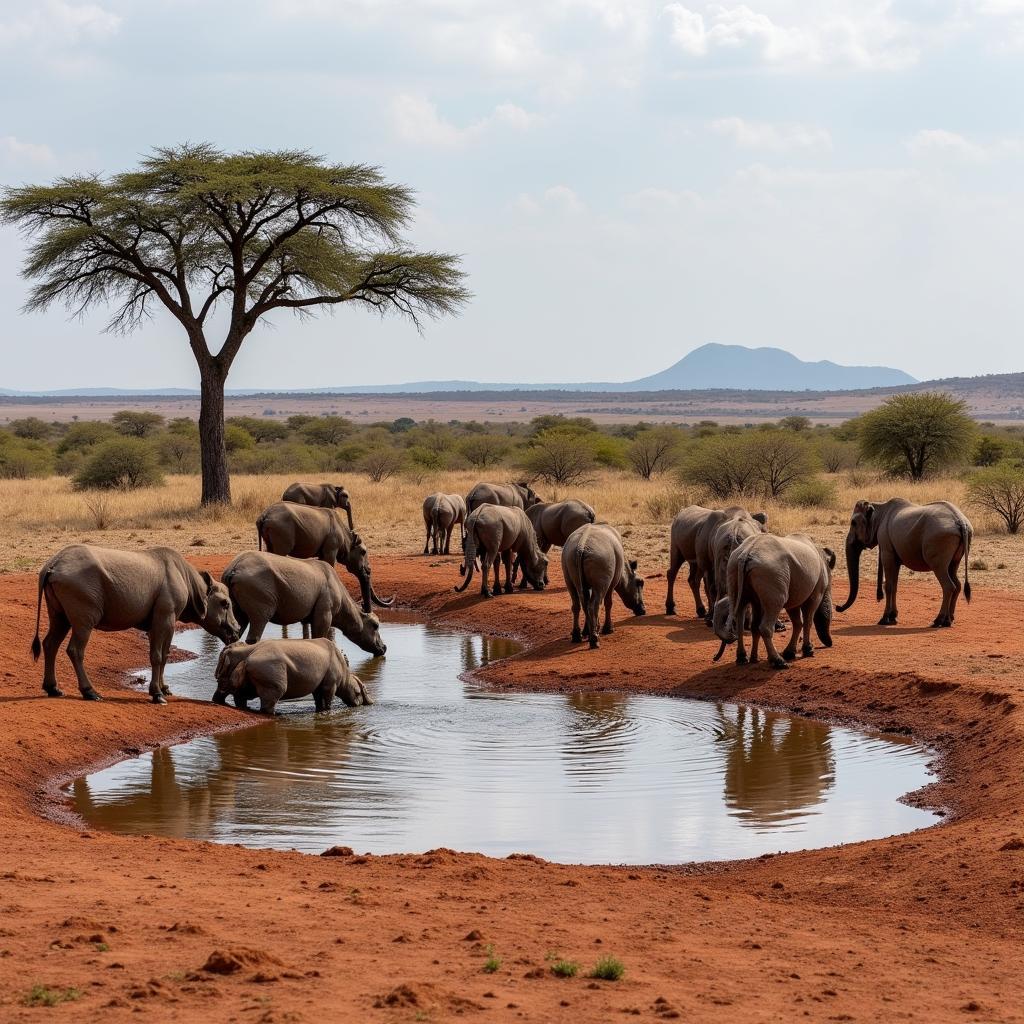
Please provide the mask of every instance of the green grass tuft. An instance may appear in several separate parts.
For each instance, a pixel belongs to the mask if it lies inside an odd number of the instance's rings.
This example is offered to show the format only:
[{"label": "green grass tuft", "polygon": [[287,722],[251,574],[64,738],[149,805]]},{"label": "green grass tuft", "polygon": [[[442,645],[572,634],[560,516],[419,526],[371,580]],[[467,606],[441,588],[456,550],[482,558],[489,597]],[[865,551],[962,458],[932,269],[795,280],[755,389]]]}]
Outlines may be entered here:
[{"label": "green grass tuft", "polygon": [[569,978],[574,977],[579,973],[580,965],[576,962],[564,959],[557,959],[551,966],[551,972],[557,976]]},{"label": "green grass tuft", "polygon": [[22,1002],[27,1006],[55,1006],[61,1003],[75,1001],[82,995],[81,990],[71,987],[64,989],[56,989],[40,984],[33,986]]},{"label": "green grass tuft", "polygon": [[615,957],[610,955],[602,958],[598,961],[590,975],[593,978],[611,981],[618,981],[625,975],[625,965]]},{"label": "green grass tuft", "polygon": [[501,959],[494,953],[494,947],[489,945],[487,948],[488,957],[484,964],[482,969],[484,973],[492,974],[497,972],[500,968],[502,963]]}]

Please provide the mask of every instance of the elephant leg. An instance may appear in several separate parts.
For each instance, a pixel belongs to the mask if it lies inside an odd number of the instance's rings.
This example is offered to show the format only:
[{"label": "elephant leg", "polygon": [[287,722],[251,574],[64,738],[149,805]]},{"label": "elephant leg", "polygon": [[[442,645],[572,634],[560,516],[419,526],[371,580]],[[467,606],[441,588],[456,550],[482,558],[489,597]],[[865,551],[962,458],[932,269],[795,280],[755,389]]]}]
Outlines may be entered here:
[{"label": "elephant leg", "polygon": [[609,635],[613,633],[612,616],[612,603],[613,591],[610,587],[604,599],[604,619],[602,629],[602,635]]},{"label": "elephant leg", "polygon": [[803,635],[801,649],[801,655],[805,658],[814,656],[814,649],[811,637],[811,630],[814,616],[820,604],[820,599],[814,599],[805,604],[802,610],[803,618]]},{"label": "elephant leg", "polygon": [[962,591],[962,585],[958,575],[961,558],[957,557],[950,563],[949,570],[949,576],[954,586],[954,590],[952,595],[949,612],[950,626],[955,621],[956,607]]},{"label": "elephant leg", "polygon": [[[774,645],[774,624],[782,610],[781,607],[770,607],[762,604],[759,626],[760,639],[764,642],[767,657],[772,667],[778,669],[783,669],[788,667],[786,660],[779,654]],[[794,619],[794,636],[796,633],[796,624]]]},{"label": "elephant leg", "polygon": [[244,692],[244,688],[240,687],[233,695],[233,702],[236,708],[240,710],[248,711],[248,698]]},{"label": "elephant leg", "polygon": [[797,652],[797,647],[801,631],[803,610],[800,606],[787,610],[792,624],[792,628],[791,635],[787,644],[782,653],[783,660],[790,661],[795,660]]},{"label": "elephant leg", "polygon": [[154,611],[151,627],[149,631],[151,674],[149,693],[153,703],[166,704],[165,693],[164,670],[173,633],[174,612]]},{"label": "elephant leg", "polygon": [[513,585],[517,578],[521,575],[519,582],[519,589],[524,590],[528,587],[528,583],[525,572],[522,569],[522,560],[521,556],[517,556],[513,564]]},{"label": "elephant leg", "polygon": [[879,557],[882,561],[883,585],[885,604],[883,615],[878,624],[884,626],[897,624],[898,610],[896,603],[896,596],[900,564],[897,558],[893,555],[888,554],[884,555],[880,552]]},{"label": "elephant leg", "polygon": [[492,597],[488,582],[491,566],[491,554],[486,551],[481,554],[481,575],[482,579],[481,586],[481,596],[486,597]]},{"label": "elephant leg", "polygon": [[505,593],[513,593],[512,568],[512,555],[510,550],[504,553],[502,560],[505,571]]},{"label": "elephant leg", "polygon": [[[255,644],[261,639],[268,623],[268,619],[258,616],[253,618],[250,622],[246,640],[246,644]],[[283,635],[287,637],[287,626],[283,626]]]},{"label": "elephant leg", "polygon": [[[752,604],[751,621],[751,651],[749,660],[751,664],[755,664],[759,662],[759,647],[761,634],[762,618],[763,618],[761,609],[758,604]],[[739,640],[742,642],[742,635]]]},{"label": "elephant leg", "polygon": [[590,648],[595,649],[599,647],[598,634],[598,623],[602,598],[598,591],[592,590],[588,596],[586,608],[586,630]]},{"label": "elephant leg", "polygon": [[71,639],[67,647],[67,654],[73,665],[82,697],[87,700],[102,700],[100,696],[95,690],[85,670],[84,661],[85,650],[92,631],[92,627],[85,627],[73,626]]},{"label": "elephant leg", "polygon": [[695,615],[699,618],[705,618],[708,612],[701,598],[701,575],[696,563],[694,562],[688,564],[688,574],[687,581],[693,595],[695,604]]},{"label": "elephant leg", "polygon": [[956,600],[960,589],[960,584],[955,574],[955,567],[951,565],[937,568],[934,572],[942,590],[942,601],[939,612],[932,624],[933,627],[952,627]]},{"label": "elephant leg", "polygon": [[570,595],[572,610],[573,624],[571,636],[571,643],[577,643],[581,642],[582,638],[579,621],[581,606],[579,593],[575,587],[570,583],[568,587]]},{"label": "elephant leg", "polygon": [[739,611],[738,621],[735,623],[736,635],[736,663],[740,665],[746,664],[748,660],[744,642],[744,624],[748,619],[752,622],[752,616],[748,605],[742,605]]},{"label": "elephant leg", "polygon": [[704,612],[705,624],[711,627],[712,623],[712,611],[717,599],[717,591],[714,580],[713,573],[709,571],[705,571],[702,576],[703,580],[704,590],[708,600],[708,605]]},{"label": "elephant leg", "polygon": [[425,543],[423,551],[424,557],[430,553],[430,546],[432,531],[431,523],[426,524],[426,532]]},{"label": "elephant leg", "polygon": [[[667,574],[667,592],[665,610],[666,615],[675,615],[674,587],[677,575],[682,563],[682,559],[677,557],[677,553],[673,549],[670,559],[670,565]],[[695,597],[699,604],[699,592]]]},{"label": "elephant leg", "polygon": [[450,547],[452,535],[454,531],[454,523],[446,531],[444,547],[444,555],[450,555]]},{"label": "elephant leg", "polygon": [[56,676],[56,658],[60,648],[71,628],[70,623],[63,611],[53,609],[48,607],[49,617],[49,627],[42,643],[44,658],[44,674],[42,687],[49,697],[60,697],[64,694],[59,687]]}]

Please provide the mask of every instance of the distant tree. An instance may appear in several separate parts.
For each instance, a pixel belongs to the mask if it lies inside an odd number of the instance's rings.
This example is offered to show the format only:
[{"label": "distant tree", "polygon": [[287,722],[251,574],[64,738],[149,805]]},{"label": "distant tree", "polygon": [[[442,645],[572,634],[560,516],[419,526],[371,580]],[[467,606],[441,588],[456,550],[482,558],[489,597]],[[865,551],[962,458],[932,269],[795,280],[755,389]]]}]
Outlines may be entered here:
[{"label": "distant tree", "polygon": [[343,417],[335,415],[329,415],[316,418],[300,427],[300,433],[307,442],[316,445],[335,446],[340,444],[354,432],[354,425],[351,421]]},{"label": "distant tree", "polygon": [[500,463],[509,452],[509,443],[507,438],[499,435],[489,434],[475,434],[462,440],[457,449],[475,469],[485,470]]},{"label": "distant tree", "polygon": [[[419,324],[422,317],[454,312],[468,299],[457,257],[432,252],[414,253],[399,238],[414,206],[411,190],[385,181],[378,169],[364,165],[335,165],[304,151],[225,153],[204,144],[157,149],[137,169],[105,178],[95,175],[61,178],[51,185],[6,188],[0,199],[0,221],[20,227],[31,240],[22,273],[34,283],[25,309],[38,311],[60,302],[79,315],[97,305],[115,304],[107,329],[126,332],[140,326],[157,303],[166,308],[182,328],[199,368],[203,504],[230,502],[230,484],[225,441],[224,394],[229,371],[245,339],[265,316],[281,309],[303,316],[347,302],[361,303],[381,313],[393,311]],[[225,309],[223,341],[212,347],[207,333],[216,307]]]},{"label": "distant tree", "polygon": [[199,438],[198,423],[189,417],[176,417],[169,421],[166,428],[169,433],[178,434],[186,436]]},{"label": "distant tree", "polygon": [[817,451],[824,469],[829,473],[835,473],[854,464],[856,457],[856,449],[852,442],[839,440],[833,437],[826,437],[817,442]]},{"label": "distant tree", "polygon": [[289,430],[294,431],[298,431],[308,423],[313,421],[318,417],[308,414],[295,414],[288,417],[285,422]]},{"label": "distant tree", "polygon": [[789,415],[779,420],[778,427],[782,429],[790,430],[796,432],[802,432],[808,430],[812,424],[811,420],[807,416],[799,415]]},{"label": "distant tree", "polygon": [[228,452],[235,452],[250,449],[257,443],[254,438],[246,429],[239,425],[234,423],[227,423],[225,431],[225,444]]},{"label": "distant tree", "polygon": [[[199,465],[199,455],[198,430],[193,434],[171,431],[164,432],[156,441],[160,462],[169,469],[177,473],[188,473],[195,472]],[[230,427],[228,433],[230,446]],[[250,446],[253,442],[249,437]]]},{"label": "distant tree", "polygon": [[362,457],[361,467],[372,482],[377,483],[383,482],[398,474],[402,469],[405,463],[405,453],[394,448],[381,446],[370,450]]},{"label": "distant tree", "polygon": [[971,477],[968,484],[968,499],[973,505],[995,514],[1002,518],[1009,534],[1017,534],[1024,520],[1024,468],[1009,461],[977,471]]},{"label": "distant tree", "polygon": [[398,417],[390,425],[389,429],[394,433],[401,433],[411,430],[415,425],[415,420],[409,417]]},{"label": "distant tree", "polygon": [[665,426],[638,431],[628,448],[626,457],[634,472],[643,479],[647,480],[670,469],[676,461],[680,450],[681,440],[680,432],[675,428]]},{"label": "distant tree", "polygon": [[1003,440],[992,435],[984,434],[978,438],[975,445],[973,463],[977,466],[993,466],[1002,460],[1006,454],[1007,446]]},{"label": "distant tree", "polygon": [[143,438],[151,436],[164,425],[164,416],[148,411],[120,410],[112,415],[111,422],[118,433],[125,436]]},{"label": "distant tree", "polygon": [[704,438],[690,449],[682,465],[680,473],[682,481],[704,487],[714,499],[726,499],[732,496],[754,494],[758,484],[757,468],[751,446],[739,435],[714,434]]},{"label": "distant tree", "polygon": [[774,429],[754,432],[742,438],[742,442],[749,450],[748,457],[753,461],[755,475],[760,485],[760,491],[765,497],[778,498],[796,483],[805,481],[812,473],[814,465],[810,443],[793,430]]},{"label": "distant tree", "polygon": [[115,433],[110,424],[98,421],[83,421],[72,425],[58,442],[56,451],[59,457],[69,452],[85,450],[104,440],[110,439]]},{"label": "distant tree", "polygon": [[894,395],[880,406],[857,419],[857,440],[863,455],[887,469],[905,474],[914,480],[919,480],[968,456],[975,436],[975,424],[967,413],[965,403],[941,392],[911,392]]},{"label": "distant tree", "polygon": [[44,440],[50,437],[53,431],[53,427],[38,417],[32,416],[26,418],[16,419],[10,422],[10,431],[19,438],[35,440]]},{"label": "distant tree", "polygon": [[248,432],[257,443],[265,443],[285,440],[289,435],[289,431],[286,425],[276,420],[245,416],[237,416],[226,419],[226,425],[239,427]]}]

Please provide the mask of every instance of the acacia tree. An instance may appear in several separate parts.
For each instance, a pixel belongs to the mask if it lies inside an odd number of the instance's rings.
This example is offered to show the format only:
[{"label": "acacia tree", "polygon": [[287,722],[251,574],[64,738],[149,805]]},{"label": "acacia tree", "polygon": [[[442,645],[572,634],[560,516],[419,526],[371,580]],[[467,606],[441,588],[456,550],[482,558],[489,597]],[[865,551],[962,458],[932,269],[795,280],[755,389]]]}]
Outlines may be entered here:
[{"label": "acacia tree", "polygon": [[975,424],[967,413],[965,403],[941,391],[896,394],[878,407],[855,420],[856,436],[862,455],[893,471],[905,473],[915,481],[964,457],[969,453],[975,434]]},{"label": "acacia tree", "polygon": [[[457,256],[410,250],[400,238],[414,205],[410,189],[386,181],[378,168],[360,164],[335,165],[305,151],[223,153],[208,144],[157,149],[135,170],[104,178],[96,175],[62,178],[52,184],[5,189],[0,200],[0,221],[20,227],[30,240],[22,276],[34,282],[25,309],[34,312],[60,302],[78,316],[95,305],[113,306],[107,330],[126,333],[138,327],[160,304],[181,324],[200,371],[200,428],[203,504],[231,501],[224,429],[224,390],[229,371],[245,339],[266,315],[280,309],[303,315],[347,302],[361,303],[381,313],[396,312],[420,326],[422,318],[455,312],[468,298]],[[220,336],[212,346],[208,336],[216,309]]]}]

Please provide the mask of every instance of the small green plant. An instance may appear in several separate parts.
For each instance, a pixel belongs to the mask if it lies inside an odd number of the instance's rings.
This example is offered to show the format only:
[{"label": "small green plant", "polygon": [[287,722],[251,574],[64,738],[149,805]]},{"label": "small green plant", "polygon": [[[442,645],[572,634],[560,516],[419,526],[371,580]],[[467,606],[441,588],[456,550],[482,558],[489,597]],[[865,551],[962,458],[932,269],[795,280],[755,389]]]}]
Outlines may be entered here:
[{"label": "small green plant", "polygon": [[33,986],[22,1002],[28,1006],[55,1006],[61,1003],[77,1000],[82,995],[81,990],[71,987],[64,989],[56,989],[40,984]]},{"label": "small green plant", "polygon": [[829,508],[834,507],[836,499],[836,484],[832,481],[815,477],[793,484],[785,495],[785,502],[793,506],[809,508]]},{"label": "small green plant", "polygon": [[595,966],[590,976],[597,979],[612,981],[618,981],[624,976],[625,970],[624,964],[614,956],[608,955],[600,959]]},{"label": "small green plant", "polygon": [[580,966],[577,962],[564,959],[556,959],[551,966],[551,971],[555,976],[569,978],[574,977],[578,974]]},{"label": "small green plant", "polygon": [[487,959],[484,964],[482,969],[484,973],[492,974],[497,972],[500,969],[502,961],[495,953],[493,945],[487,946]]},{"label": "small green plant", "polygon": [[94,944],[94,947],[97,952],[105,952],[109,951],[110,947],[106,942],[101,941]]}]

